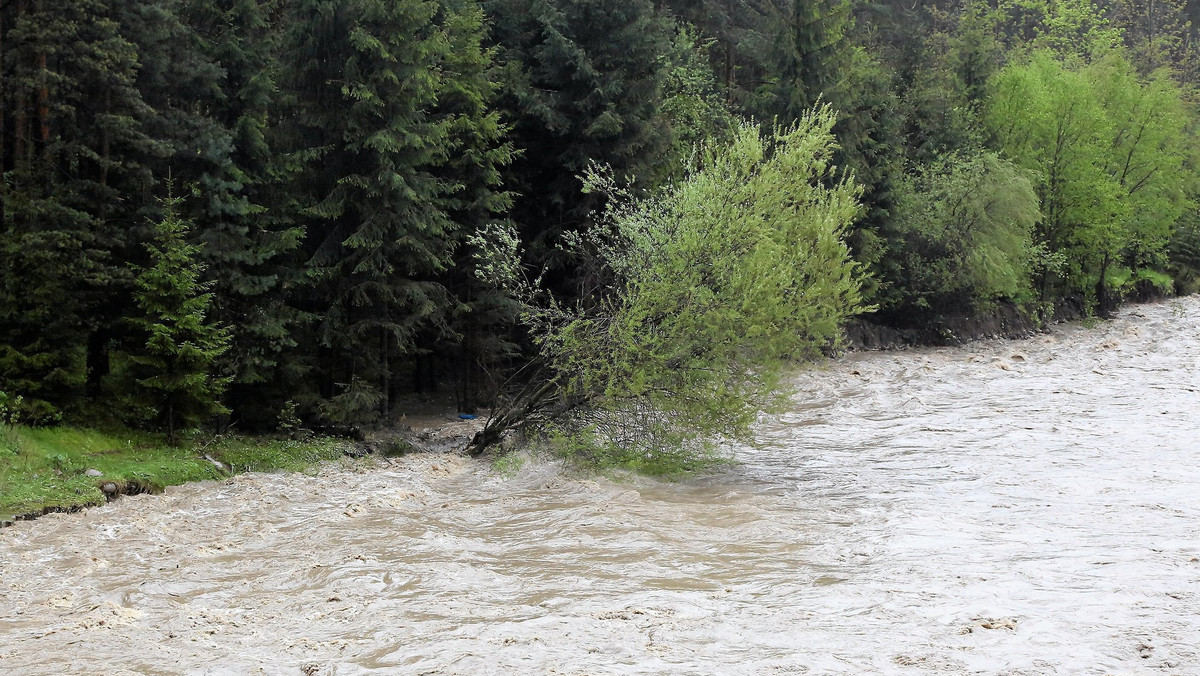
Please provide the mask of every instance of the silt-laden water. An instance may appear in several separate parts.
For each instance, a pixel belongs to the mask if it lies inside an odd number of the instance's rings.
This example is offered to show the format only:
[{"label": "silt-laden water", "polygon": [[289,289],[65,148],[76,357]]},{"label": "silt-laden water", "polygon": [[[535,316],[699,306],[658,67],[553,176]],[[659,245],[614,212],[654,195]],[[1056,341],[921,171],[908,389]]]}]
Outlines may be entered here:
[{"label": "silt-laden water", "polygon": [[978,342],[967,347],[856,354],[803,371],[794,410],[763,423],[764,447],[737,451],[738,463],[714,477],[677,484],[581,480],[536,463],[506,479],[486,464],[446,456],[412,456],[389,465],[326,467],[314,476],[257,474],[169,489],[164,496],[135,496],[78,515],[54,515],[0,531],[0,673],[10,674],[1077,674],[1200,674],[1200,297],[1133,308],[1091,330],[1069,326],[1023,342]]}]

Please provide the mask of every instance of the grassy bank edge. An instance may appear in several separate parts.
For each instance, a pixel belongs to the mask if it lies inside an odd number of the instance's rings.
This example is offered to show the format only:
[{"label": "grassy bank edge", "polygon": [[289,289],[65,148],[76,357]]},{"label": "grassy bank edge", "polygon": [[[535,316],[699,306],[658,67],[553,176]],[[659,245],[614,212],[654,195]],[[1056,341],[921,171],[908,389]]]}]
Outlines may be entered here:
[{"label": "grassy bank edge", "polygon": [[200,480],[217,479],[249,471],[302,471],[322,461],[339,458],[354,447],[354,442],[322,436],[300,440],[250,436],[219,436],[200,439],[178,447],[168,446],[161,437],[128,430],[102,430],[69,426],[38,428],[5,424],[0,427],[0,527],[14,520],[34,518],[50,512],[70,512],[104,504],[114,495],[162,492],[166,487]]}]

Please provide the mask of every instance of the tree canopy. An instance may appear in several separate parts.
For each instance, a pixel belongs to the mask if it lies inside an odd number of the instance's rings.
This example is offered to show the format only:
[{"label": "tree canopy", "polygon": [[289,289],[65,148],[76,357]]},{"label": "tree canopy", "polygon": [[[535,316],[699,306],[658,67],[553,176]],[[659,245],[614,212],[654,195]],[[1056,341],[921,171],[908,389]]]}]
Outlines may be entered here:
[{"label": "tree canopy", "polygon": [[[860,307],[869,321],[910,328],[1011,303],[1040,318],[1067,301],[1105,315],[1123,298],[1196,289],[1200,273],[1196,159],[1197,5],[1186,0],[954,0],[936,3],[750,0],[7,0],[0,9],[0,390],[21,403],[23,420],[45,423],[99,417],[170,430],[212,422],[268,430],[285,418],[345,431],[390,420],[402,395],[452,392],[464,413],[537,381],[554,384],[564,415],[584,393],[595,411],[651,411],[681,446],[685,421],[708,438],[737,436],[779,382],[772,363],[807,358],[836,341],[839,322]],[[171,344],[207,355],[190,363],[187,414],[143,415],[169,399],[165,390],[148,398],[146,368],[167,369]],[[150,307],[178,318],[148,343]],[[188,307],[163,300],[177,293],[192,299]]]}]

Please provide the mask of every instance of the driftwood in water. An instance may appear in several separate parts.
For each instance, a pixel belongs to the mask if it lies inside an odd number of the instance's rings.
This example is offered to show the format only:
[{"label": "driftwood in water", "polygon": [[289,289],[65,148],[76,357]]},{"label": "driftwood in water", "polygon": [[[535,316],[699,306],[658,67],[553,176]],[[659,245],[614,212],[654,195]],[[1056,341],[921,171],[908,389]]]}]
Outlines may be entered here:
[{"label": "driftwood in water", "polygon": [[559,390],[557,381],[553,379],[538,379],[528,382],[509,404],[498,409],[493,407],[493,414],[483,429],[477,432],[467,448],[468,455],[479,456],[502,441],[506,433],[523,427],[532,420],[544,420],[552,414]]},{"label": "driftwood in water", "polygon": [[587,403],[591,398],[581,395],[566,395],[560,378],[549,368],[539,364],[533,367],[533,375],[525,379],[521,389],[504,405],[492,406],[493,414],[483,429],[476,433],[466,450],[470,456],[479,456],[501,443],[509,432],[525,429],[532,424],[536,425],[557,419]]}]

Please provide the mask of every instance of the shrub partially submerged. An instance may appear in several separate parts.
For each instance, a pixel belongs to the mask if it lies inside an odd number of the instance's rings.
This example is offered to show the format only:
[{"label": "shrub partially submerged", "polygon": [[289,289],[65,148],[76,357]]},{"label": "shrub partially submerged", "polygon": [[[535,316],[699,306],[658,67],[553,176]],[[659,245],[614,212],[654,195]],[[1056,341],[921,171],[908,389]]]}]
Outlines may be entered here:
[{"label": "shrub partially submerged", "polygon": [[781,383],[788,362],[816,357],[839,339],[839,323],[860,309],[859,278],[842,236],[858,210],[858,190],[850,181],[834,179],[831,162],[833,113],[826,109],[812,112],[794,126],[765,134],[753,124],[741,125],[730,144],[702,147],[688,178],[650,197],[638,198],[619,188],[609,177],[595,172],[586,179],[589,189],[605,193],[609,203],[596,228],[568,240],[568,246],[584,264],[592,291],[572,307],[553,304],[526,313],[542,352],[558,407],[549,428],[559,447],[586,461],[656,473],[693,470],[713,460],[721,441],[749,441],[759,412],[778,410],[791,394]]}]

